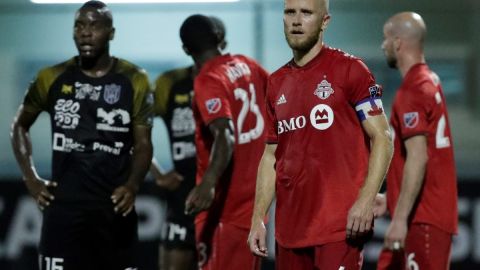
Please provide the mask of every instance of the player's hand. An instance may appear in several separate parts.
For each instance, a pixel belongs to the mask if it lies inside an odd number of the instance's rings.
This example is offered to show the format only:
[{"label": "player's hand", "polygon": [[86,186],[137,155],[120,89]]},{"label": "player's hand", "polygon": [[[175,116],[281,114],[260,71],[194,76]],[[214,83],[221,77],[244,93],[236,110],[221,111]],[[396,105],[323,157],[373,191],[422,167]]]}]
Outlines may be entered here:
[{"label": "player's hand", "polygon": [[33,179],[25,179],[25,183],[29,192],[36,202],[38,206],[42,211],[54,200],[54,196],[50,193],[49,188],[57,187],[57,183],[55,182],[39,178]]},{"label": "player's hand", "polygon": [[120,186],[115,189],[112,194],[111,199],[114,205],[114,211],[121,214],[125,217],[133,210],[135,201],[136,194],[138,190],[138,187],[127,184]]},{"label": "player's hand", "polygon": [[201,211],[208,209],[212,203],[215,195],[215,189],[214,185],[209,182],[204,180],[198,185],[194,187],[187,197],[185,204],[185,214],[190,215],[194,215]]},{"label": "player's hand", "polygon": [[384,216],[387,212],[387,208],[386,195],[381,193],[378,193],[375,198],[373,211],[374,215],[375,218]]},{"label": "player's hand", "polygon": [[172,170],[166,174],[158,177],[155,179],[156,185],[160,187],[169,191],[173,191],[177,189],[182,181],[184,180],[183,176],[178,173],[174,170]]},{"label": "player's hand", "polygon": [[393,219],[388,228],[385,235],[384,240],[384,246],[388,249],[395,251],[397,251],[404,248],[405,243],[405,239],[407,235],[408,229],[407,221]]},{"label": "player's hand", "polygon": [[347,227],[346,225],[347,238],[351,238],[354,239],[362,236],[368,233],[372,228],[373,216],[374,218],[373,211],[373,201],[359,198],[353,205],[349,211],[347,219]]},{"label": "player's hand", "polygon": [[268,257],[268,252],[266,244],[266,237],[267,233],[266,228],[263,221],[259,221],[261,222],[255,222],[255,224],[252,223],[252,227],[251,227],[247,242],[251,252],[255,255],[261,257]]}]

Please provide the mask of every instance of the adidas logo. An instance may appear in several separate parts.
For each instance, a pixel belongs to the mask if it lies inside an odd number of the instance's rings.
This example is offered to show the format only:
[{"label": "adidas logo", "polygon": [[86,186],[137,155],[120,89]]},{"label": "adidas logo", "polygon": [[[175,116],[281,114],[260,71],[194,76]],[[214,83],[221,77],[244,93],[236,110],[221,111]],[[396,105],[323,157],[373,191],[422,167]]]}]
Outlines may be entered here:
[{"label": "adidas logo", "polygon": [[287,103],[287,101],[284,95],[283,93],[277,101],[277,105],[283,104]]}]

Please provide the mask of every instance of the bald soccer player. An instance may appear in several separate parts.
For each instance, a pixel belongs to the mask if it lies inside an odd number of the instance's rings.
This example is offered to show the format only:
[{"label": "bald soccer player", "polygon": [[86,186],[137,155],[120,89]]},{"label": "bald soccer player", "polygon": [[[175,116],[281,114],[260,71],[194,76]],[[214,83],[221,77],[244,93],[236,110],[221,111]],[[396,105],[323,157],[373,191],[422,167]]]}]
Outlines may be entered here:
[{"label": "bald soccer player", "polygon": [[379,205],[378,214],[385,214],[387,204],[392,220],[385,235],[385,246],[378,263],[378,269],[405,269],[405,263],[409,269],[434,270],[449,269],[449,262],[452,239],[457,230],[457,195],[456,176],[452,141],[446,104],[439,77],[427,67],[424,55],[424,44],[426,32],[425,23],[419,14],[411,12],[402,12],[388,19],[383,28],[384,39],[382,46],[389,66],[398,69],[404,79],[395,97],[390,122],[394,132],[394,155],[387,179],[387,194],[378,196]]},{"label": "bald soccer player", "polygon": [[392,145],[388,123],[382,107],[381,89],[364,63],[358,58],[323,44],[323,33],[329,24],[328,0],[284,0],[284,30],[287,41],[293,53],[293,59],[270,76],[267,90],[266,147],[260,164],[257,182],[255,205],[249,240],[250,249],[255,255],[264,257],[268,255],[265,244],[266,232],[263,220],[274,197],[276,196],[276,269],[360,269],[363,261],[362,246],[372,233],[373,209],[375,197],[384,179],[392,154]]},{"label": "bald soccer player", "polygon": [[[109,269],[136,269],[135,248],[137,241],[137,216],[135,212],[135,197],[149,167],[152,156],[152,146],[150,140],[152,104],[148,79],[145,72],[130,62],[109,55],[109,43],[114,37],[113,19],[109,8],[101,1],[88,1],[76,12],[73,30],[73,37],[79,54],[64,62],[42,69],[30,86],[14,120],[11,137],[14,152],[28,190],[42,211],[43,219],[39,249],[39,259],[40,269],[54,270]],[[29,129],[43,110],[49,113],[52,133],[52,179],[48,181],[38,175],[33,164]]]}]

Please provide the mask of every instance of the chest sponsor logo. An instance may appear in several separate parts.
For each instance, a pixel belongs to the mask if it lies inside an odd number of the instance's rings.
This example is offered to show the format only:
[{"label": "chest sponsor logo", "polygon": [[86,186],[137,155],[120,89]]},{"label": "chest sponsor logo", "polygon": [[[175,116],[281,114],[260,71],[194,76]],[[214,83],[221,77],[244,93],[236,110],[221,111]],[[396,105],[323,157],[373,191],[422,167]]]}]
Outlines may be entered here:
[{"label": "chest sponsor logo", "polygon": [[330,95],[334,93],[334,91],[329,82],[328,82],[325,77],[317,86],[317,87],[314,92],[314,96],[315,95],[321,99],[324,100],[331,96]]},{"label": "chest sponsor logo", "polygon": [[275,104],[279,105],[287,103],[287,101],[284,94],[282,94],[277,101],[277,103]]},{"label": "chest sponsor logo", "polygon": [[174,98],[174,102],[178,104],[184,104],[189,103],[191,94],[176,94]]},{"label": "chest sponsor logo", "polygon": [[87,83],[85,84],[79,82],[75,82],[75,98],[81,100],[88,98],[93,101],[98,101],[99,97],[100,97],[100,93],[102,89],[102,86],[94,86]]},{"label": "chest sponsor logo", "polygon": [[325,130],[329,128],[333,123],[334,119],[334,114],[332,108],[325,104],[319,104],[312,109],[310,115],[310,120],[313,127],[319,130]]},{"label": "chest sponsor logo", "polygon": [[191,142],[174,142],[172,145],[172,157],[174,161],[177,161],[185,159],[194,157],[196,153],[195,143]]},{"label": "chest sponsor logo", "polygon": [[[325,130],[329,128],[333,124],[334,118],[334,113],[332,109],[328,105],[324,104],[319,104],[312,108],[309,117],[310,123],[313,128],[320,130]],[[282,120],[278,121],[277,130],[279,134],[305,128],[307,123],[307,119],[304,115],[300,115],[302,116],[293,117],[287,120]]]},{"label": "chest sponsor logo", "polygon": [[62,87],[61,92],[64,94],[69,94],[73,93],[73,86],[71,85],[67,85],[63,84]]},{"label": "chest sponsor logo", "polygon": [[171,123],[171,128],[173,137],[181,137],[191,135],[193,135],[195,131],[195,124],[192,110],[188,106],[183,108],[174,108]]},{"label": "chest sponsor logo", "polygon": [[404,117],[404,124],[406,128],[412,128],[416,127],[419,121],[419,116],[418,112],[407,112],[409,113],[405,113],[403,119]]},{"label": "chest sponsor logo", "polygon": [[95,151],[101,151],[116,155],[120,155],[122,149],[124,145],[124,143],[122,142],[116,142],[115,141],[114,146],[109,145],[100,143],[98,142],[94,142],[93,145],[92,149]]},{"label": "chest sponsor logo", "polygon": [[79,102],[71,100],[58,99],[54,107],[55,112],[54,119],[55,125],[63,129],[75,129],[78,125],[81,117],[79,113],[80,107]]},{"label": "chest sponsor logo", "polygon": [[130,114],[126,111],[122,109],[114,109],[107,113],[103,108],[97,108],[97,117],[100,121],[100,123],[97,123],[96,128],[99,130],[109,131],[116,132],[129,132],[129,127],[124,127],[131,122],[130,118]]},{"label": "chest sponsor logo", "polygon": [[207,100],[205,103],[207,110],[209,114],[214,114],[220,111],[222,104],[220,98],[214,98]]},{"label": "chest sponsor logo", "polygon": [[114,104],[119,101],[121,92],[121,87],[120,85],[112,84],[107,84],[106,86],[105,84],[104,94],[103,96],[106,103],[110,104]]},{"label": "chest sponsor logo", "polygon": [[75,141],[71,138],[66,137],[64,134],[60,133],[54,133],[53,136],[53,141],[52,146],[54,151],[66,152],[68,153],[74,151],[80,152],[84,152],[86,146]]}]

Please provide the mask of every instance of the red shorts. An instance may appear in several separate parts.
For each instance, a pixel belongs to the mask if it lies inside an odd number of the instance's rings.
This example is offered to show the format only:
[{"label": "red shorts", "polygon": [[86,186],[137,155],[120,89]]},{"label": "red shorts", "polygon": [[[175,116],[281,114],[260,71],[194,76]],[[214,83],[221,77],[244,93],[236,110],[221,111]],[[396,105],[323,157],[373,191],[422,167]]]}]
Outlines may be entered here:
[{"label": "red shorts", "polygon": [[213,226],[205,226],[206,222],[200,222],[195,225],[196,231],[196,235],[199,270],[260,270],[260,259],[252,254],[249,249],[247,242],[249,231],[230,224],[220,222]]},{"label": "red shorts", "polygon": [[363,263],[363,255],[361,247],[353,246],[344,241],[340,242],[328,243],[323,245],[303,248],[295,248],[291,249],[282,247],[277,243],[276,248],[276,253],[275,266],[276,270],[296,270],[300,269],[305,270],[313,269],[332,270],[342,270],[346,269],[351,270],[360,270]]},{"label": "red shorts", "polygon": [[450,255],[452,240],[452,234],[446,232],[434,226],[427,224],[412,224],[409,229],[405,245],[405,249],[401,251],[397,251],[393,252],[387,249],[382,250],[377,265],[377,270],[417,269],[426,270],[448,270],[450,262]]}]

